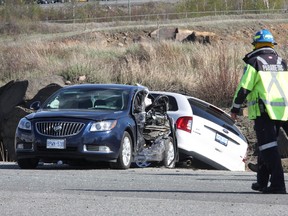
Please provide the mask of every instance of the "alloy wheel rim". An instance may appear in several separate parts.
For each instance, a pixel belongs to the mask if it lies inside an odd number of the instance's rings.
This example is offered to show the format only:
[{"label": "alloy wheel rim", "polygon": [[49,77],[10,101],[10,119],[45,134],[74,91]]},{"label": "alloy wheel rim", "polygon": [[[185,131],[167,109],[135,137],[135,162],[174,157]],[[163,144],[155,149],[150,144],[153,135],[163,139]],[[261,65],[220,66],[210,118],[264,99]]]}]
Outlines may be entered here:
[{"label": "alloy wheel rim", "polygon": [[127,137],[124,138],[122,153],[123,164],[126,166],[129,164],[131,157],[131,143],[129,138]]}]

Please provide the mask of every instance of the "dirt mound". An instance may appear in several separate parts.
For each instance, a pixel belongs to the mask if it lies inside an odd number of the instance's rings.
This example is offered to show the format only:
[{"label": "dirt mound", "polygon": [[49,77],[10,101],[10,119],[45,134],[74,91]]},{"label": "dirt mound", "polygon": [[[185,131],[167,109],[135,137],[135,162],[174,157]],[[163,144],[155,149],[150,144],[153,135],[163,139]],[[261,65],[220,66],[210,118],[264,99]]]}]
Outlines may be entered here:
[{"label": "dirt mound", "polygon": [[115,31],[106,31],[104,36],[109,42],[110,45],[116,45],[120,42],[124,44],[129,44],[129,42],[138,42],[137,38],[141,38],[143,40],[173,40],[187,42],[187,41],[192,42],[208,43],[219,42],[228,43],[235,42],[251,44],[253,35],[261,29],[269,29],[274,36],[279,46],[287,46],[288,24],[288,19],[284,19],[287,15],[281,14],[281,17],[269,15],[255,16],[257,15],[246,17],[239,16],[239,18],[223,20],[198,21],[190,24],[192,26],[183,27],[182,25],[172,23],[168,26],[158,27],[157,28],[149,26],[145,29],[129,30],[125,31],[121,30]]}]

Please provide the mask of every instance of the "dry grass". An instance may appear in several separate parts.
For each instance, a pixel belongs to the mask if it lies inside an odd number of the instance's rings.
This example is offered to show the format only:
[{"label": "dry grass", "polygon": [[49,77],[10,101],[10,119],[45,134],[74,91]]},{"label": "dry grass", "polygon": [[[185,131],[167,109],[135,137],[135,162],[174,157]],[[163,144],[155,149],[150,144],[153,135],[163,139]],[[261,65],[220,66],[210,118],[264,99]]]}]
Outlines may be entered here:
[{"label": "dry grass", "polygon": [[242,76],[243,72],[243,63],[241,59],[248,51],[250,47],[243,44],[236,44],[231,43],[228,45],[224,45],[220,43],[203,50],[201,54],[202,54],[196,62],[203,62],[200,67],[198,77],[199,77],[197,85],[197,95],[201,98],[210,102],[214,104],[220,105],[225,107],[231,105],[233,94],[241,76]]},{"label": "dry grass", "polygon": [[245,49],[240,50],[232,45],[218,44],[206,46],[199,44],[188,43],[184,44],[178,42],[168,41],[133,44],[126,47],[110,47],[102,46],[94,42],[87,43],[87,41],[54,41],[38,41],[7,44],[0,44],[0,71],[2,84],[12,79],[26,79],[32,77],[57,74],[74,83],[79,75],[86,75],[88,83],[120,83],[131,84],[140,83],[147,86],[151,89],[156,90],[175,91],[193,95],[217,104],[231,102],[231,94],[234,90],[242,70],[241,56],[245,54]]}]

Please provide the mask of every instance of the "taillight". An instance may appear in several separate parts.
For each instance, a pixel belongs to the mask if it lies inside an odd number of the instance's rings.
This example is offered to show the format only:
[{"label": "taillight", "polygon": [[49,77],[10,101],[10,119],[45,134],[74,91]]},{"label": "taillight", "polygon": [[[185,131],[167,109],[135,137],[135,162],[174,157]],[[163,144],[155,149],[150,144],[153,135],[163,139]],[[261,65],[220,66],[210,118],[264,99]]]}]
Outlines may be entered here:
[{"label": "taillight", "polygon": [[181,117],[177,119],[176,124],[176,128],[182,130],[186,131],[190,133],[191,133],[192,127],[192,117],[190,116],[183,116],[185,117]]}]

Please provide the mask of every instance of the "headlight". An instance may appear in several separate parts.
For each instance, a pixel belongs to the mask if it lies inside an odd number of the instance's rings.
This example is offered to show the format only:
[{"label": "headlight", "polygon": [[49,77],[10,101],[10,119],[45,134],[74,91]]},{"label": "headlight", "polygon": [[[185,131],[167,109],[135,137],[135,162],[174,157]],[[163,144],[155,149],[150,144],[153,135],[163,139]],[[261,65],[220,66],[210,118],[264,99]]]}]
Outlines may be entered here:
[{"label": "headlight", "polygon": [[90,131],[107,131],[112,129],[116,126],[117,122],[117,120],[109,120],[105,121],[102,121],[93,123],[90,129]]},{"label": "headlight", "polygon": [[18,128],[25,130],[31,130],[32,129],[31,126],[31,122],[25,118],[23,118],[19,121]]}]

